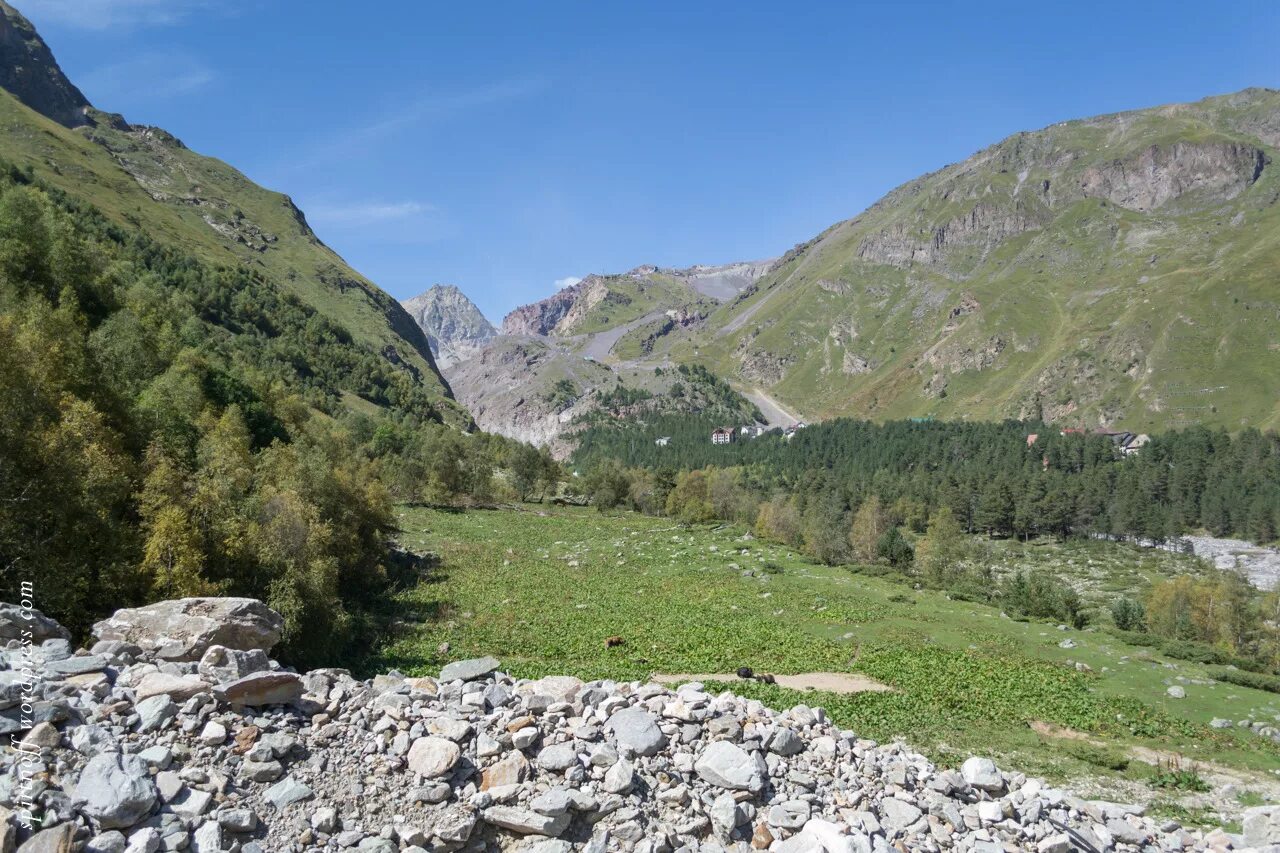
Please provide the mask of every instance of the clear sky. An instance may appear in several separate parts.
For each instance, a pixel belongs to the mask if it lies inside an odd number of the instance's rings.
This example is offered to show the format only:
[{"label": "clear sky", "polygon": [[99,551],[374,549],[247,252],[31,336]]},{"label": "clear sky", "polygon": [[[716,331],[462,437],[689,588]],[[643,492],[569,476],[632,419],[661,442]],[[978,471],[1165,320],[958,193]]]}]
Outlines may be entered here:
[{"label": "clear sky", "polygon": [[195,150],[227,160],[256,181],[294,196],[321,238],[396,297],[407,298],[438,282],[457,283],[495,321],[514,306],[545,297],[563,280],[593,272],[620,272],[643,263],[677,266],[771,257],[866,207],[894,185],[954,161],[1009,134],[1070,118],[1202,97],[1252,86],[1280,87],[1280,2],[930,3],[668,2],[461,2],[285,0],[14,0],[50,43],[63,68],[98,107],[171,130]]}]

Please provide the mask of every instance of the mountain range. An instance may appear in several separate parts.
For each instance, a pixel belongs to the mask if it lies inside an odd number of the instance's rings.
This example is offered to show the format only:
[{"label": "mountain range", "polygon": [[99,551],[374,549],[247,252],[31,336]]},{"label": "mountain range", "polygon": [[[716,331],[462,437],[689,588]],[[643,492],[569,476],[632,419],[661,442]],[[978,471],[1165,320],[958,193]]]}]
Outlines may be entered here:
[{"label": "mountain range", "polygon": [[779,421],[835,417],[1040,418],[1067,427],[1113,427],[1141,431],[1202,424],[1228,428],[1280,426],[1280,176],[1274,163],[1280,144],[1280,91],[1257,88],[1202,100],[1070,121],[1015,135],[895,189],[860,214],[840,222],[773,261],[675,270],[644,266],[621,275],[592,275],[540,302],[511,311],[490,347],[514,336],[532,337],[569,358],[587,358],[622,372],[679,364],[704,364]]},{"label": "mountain range", "polygon": [[[1280,91],[1256,88],[1195,101],[1069,121],[1014,136],[894,189],[873,205],[774,259],[681,269],[644,265],[622,274],[594,274],[491,325],[457,287],[437,287],[401,305],[320,241],[288,196],[262,188],[226,163],[198,154],[170,133],[94,107],[65,75],[29,21],[0,0],[0,126],[6,163],[125,228],[188,253],[203,263],[249,269],[323,319],[430,400],[442,419],[568,449],[575,426],[594,418],[684,412],[728,422],[758,418],[773,425],[847,415],[871,419],[1040,417],[1065,427],[1112,427],[1143,431],[1199,424],[1229,428],[1280,426],[1280,192]],[[356,379],[335,391],[352,408],[386,407],[387,393],[362,398]]]}]

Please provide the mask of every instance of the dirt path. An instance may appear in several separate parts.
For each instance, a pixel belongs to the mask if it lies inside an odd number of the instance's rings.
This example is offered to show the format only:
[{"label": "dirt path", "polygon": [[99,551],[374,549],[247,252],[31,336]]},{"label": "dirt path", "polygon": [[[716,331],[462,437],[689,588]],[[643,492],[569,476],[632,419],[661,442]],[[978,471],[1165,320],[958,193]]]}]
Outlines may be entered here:
[{"label": "dirt path", "polygon": [[[1261,773],[1235,769],[1217,763],[1185,760],[1176,753],[1159,751],[1140,745],[1125,746],[1121,748],[1132,760],[1160,768],[1178,766],[1194,770],[1209,783],[1210,790],[1206,792],[1180,792],[1168,791],[1164,794],[1186,808],[1208,808],[1218,813],[1224,820],[1238,818],[1244,807],[1234,793],[1246,789],[1271,803],[1280,798],[1280,781]],[[1090,795],[1137,801],[1152,795],[1150,787],[1134,780],[1098,778],[1092,781],[1097,787]],[[1041,721],[1031,721],[1028,726],[1042,737],[1082,742],[1101,749],[1111,746],[1105,739],[1091,737],[1083,732]]]},{"label": "dirt path", "polygon": [[743,327],[763,306],[769,302],[778,291],[782,289],[782,285],[776,285],[772,289],[756,302],[737,316],[716,331],[716,337],[722,337],[737,331]]},{"label": "dirt path", "polygon": [[741,393],[758,406],[770,427],[790,426],[801,421],[800,417],[786,408],[780,403],[760,388],[752,388]]},{"label": "dirt path", "polygon": [[602,362],[608,357],[617,341],[626,334],[644,324],[660,318],[664,312],[660,310],[651,312],[627,323],[591,335],[579,352],[584,357],[589,357]]},{"label": "dirt path", "polygon": [[[850,673],[812,672],[790,675],[773,675],[774,682],[779,686],[795,690],[810,690],[841,694],[849,694],[865,692],[890,692],[893,688],[861,675]],[[735,674],[676,674],[654,673],[651,677],[652,681],[662,684],[675,684],[712,681],[729,682],[744,681]]]}]

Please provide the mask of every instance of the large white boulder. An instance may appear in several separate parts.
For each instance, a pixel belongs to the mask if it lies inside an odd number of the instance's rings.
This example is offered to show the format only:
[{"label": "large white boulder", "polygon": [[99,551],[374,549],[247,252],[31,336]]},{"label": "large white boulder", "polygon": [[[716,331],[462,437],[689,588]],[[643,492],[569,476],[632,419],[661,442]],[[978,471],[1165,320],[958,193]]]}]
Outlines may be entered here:
[{"label": "large white boulder", "polygon": [[201,597],[163,601],[137,608],[120,610],[93,626],[93,634],[100,640],[112,640],[132,643],[162,659],[177,661],[199,661],[211,646],[218,645],[237,650],[270,650],[280,639],[284,624],[283,618],[260,601],[248,598]]}]

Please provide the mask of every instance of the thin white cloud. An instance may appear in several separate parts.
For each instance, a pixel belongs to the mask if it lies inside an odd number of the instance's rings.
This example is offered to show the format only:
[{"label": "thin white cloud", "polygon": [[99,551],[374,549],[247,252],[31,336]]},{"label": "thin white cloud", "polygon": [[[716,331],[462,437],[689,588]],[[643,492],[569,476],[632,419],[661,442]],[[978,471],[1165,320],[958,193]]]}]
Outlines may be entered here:
[{"label": "thin white cloud", "polygon": [[575,276],[569,276],[564,278],[556,279],[554,282],[557,290],[559,290],[571,287],[581,282],[583,278]]},{"label": "thin white cloud", "polygon": [[415,201],[386,202],[382,201],[368,201],[348,203],[332,203],[313,205],[307,212],[308,220],[315,224],[326,224],[335,226],[356,227],[378,224],[406,219],[437,210],[431,205]]},{"label": "thin white cloud", "polygon": [[107,104],[118,104],[122,102],[154,101],[190,94],[215,82],[216,73],[198,59],[187,54],[168,51],[159,51],[141,55],[131,59],[94,69],[79,76],[79,85],[93,102]]},{"label": "thin white cloud", "polygon": [[178,23],[193,13],[208,9],[226,11],[228,3],[211,0],[22,0],[21,10],[39,25],[51,23],[95,31],[155,26],[168,26]]},{"label": "thin white cloud", "polygon": [[540,78],[516,78],[451,93],[435,93],[407,101],[403,106],[362,124],[345,129],[322,141],[308,152],[301,152],[282,167],[287,171],[313,168],[326,163],[345,159],[354,153],[366,154],[371,146],[408,128],[428,122],[444,120],[460,113],[526,97],[545,88],[545,81]]}]

